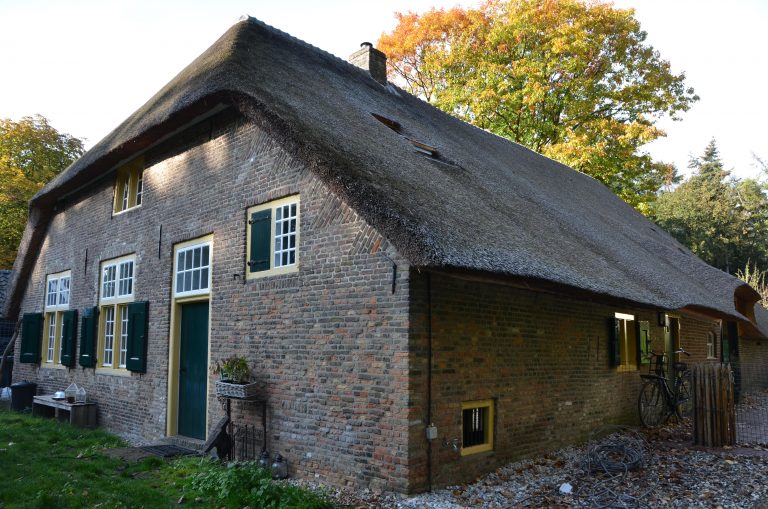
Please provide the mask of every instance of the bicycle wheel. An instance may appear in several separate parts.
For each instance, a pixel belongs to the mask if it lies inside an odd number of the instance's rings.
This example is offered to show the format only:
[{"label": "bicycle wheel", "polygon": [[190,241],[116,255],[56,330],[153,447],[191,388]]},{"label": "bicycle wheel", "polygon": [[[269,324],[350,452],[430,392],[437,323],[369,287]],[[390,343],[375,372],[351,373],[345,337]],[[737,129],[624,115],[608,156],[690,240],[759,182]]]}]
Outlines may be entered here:
[{"label": "bicycle wheel", "polygon": [[666,420],[667,416],[666,400],[659,383],[655,381],[646,381],[640,392],[638,400],[638,411],[641,423],[646,427],[651,428],[658,426]]},{"label": "bicycle wheel", "polygon": [[675,413],[679,420],[690,418],[693,410],[693,400],[691,388],[691,372],[686,370],[676,383],[676,393],[677,397],[676,402]]}]

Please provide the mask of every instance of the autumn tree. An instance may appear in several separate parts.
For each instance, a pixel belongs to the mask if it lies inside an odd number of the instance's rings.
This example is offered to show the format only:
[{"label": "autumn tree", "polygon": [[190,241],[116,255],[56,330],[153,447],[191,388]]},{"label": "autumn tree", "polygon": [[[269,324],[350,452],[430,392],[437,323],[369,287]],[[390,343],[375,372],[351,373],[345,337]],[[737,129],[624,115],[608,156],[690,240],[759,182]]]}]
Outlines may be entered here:
[{"label": "autumn tree", "polygon": [[27,219],[28,201],[47,182],[57,175],[83,153],[83,143],[80,139],[59,132],[49,124],[46,118],[39,115],[25,117],[17,122],[7,119],[0,119],[0,268],[12,268],[16,253]]},{"label": "autumn tree", "polygon": [[620,196],[643,211],[661,187],[675,178],[674,167],[653,160],[640,146],[665,135],[655,124],[660,118],[685,112],[698,98],[685,83],[684,74],[675,74],[649,43],[632,11],[618,9],[609,4],[571,0],[491,0],[474,9],[431,10],[423,14],[396,14],[398,24],[391,33],[382,35],[377,46],[389,56],[389,77],[415,95],[460,118],[562,162],[607,184]]},{"label": "autumn tree", "polygon": [[763,184],[753,179],[734,179],[725,168],[713,139],[705,149],[702,155],[692,159],[690,165],[694,173],[673,191],[661,194],[653,208],[653,215],[656,222],[705,261],[730,273],[751,263],[757,266],[752,272],[759,272],[758,267],[768,267],[768,202]]}]

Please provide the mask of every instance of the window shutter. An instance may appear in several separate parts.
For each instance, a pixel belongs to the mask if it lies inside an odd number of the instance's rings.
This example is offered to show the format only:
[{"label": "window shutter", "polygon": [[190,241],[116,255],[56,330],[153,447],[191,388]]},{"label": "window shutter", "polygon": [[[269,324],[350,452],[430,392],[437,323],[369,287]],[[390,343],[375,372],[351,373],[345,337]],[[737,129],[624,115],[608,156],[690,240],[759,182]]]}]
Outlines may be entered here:
[{"label": "window shutter", "polygon": [[127,356],[126,368],[131,371],[144,373],[146,370],[146,361],[148,317],[148,302],[136,302],[128,304],[128,333]]},{"label": "window shutter", "polygon": [[62,313],[61,336],[61,364],[68,367],[74,367],[76,357],[75,352],[76,344],[77,322],[77,310],[70,310]]},{"label": "window shutter", "polygon": [[618,367],[621,363],[619,344],[620,336],[620,324],[621,320],[616,318],[609,318],[609,361],[611,367]]},{"label": "window shutter", "polygon": [[24,313],[22,320],[22,336],[20,358],[20,363],[29,363],[36,364],[40,362],[40,353],[42,334],[43,315],[40,313]]},{"label": "window shutter", "polygon": [[81,320],[81,334],[79,364],[83,367],[94,367],[96,363],[95,346],[96,348],[96,339],[98,331],[98,306],[84,310]]},{"label": "window shutter", "polygon": [[258,272],[270,269],[271,241],[271,221],[272,209],[266,209],[252,214],[249,222],[251,230],[250,245],[250,259],[248,262],[249,272]]},{"label": "window shutter", "polygon": [[650,325],[648,321],[637,321],[637,336],[638,340],[637,344],[638,348],[638,364],[650,364],[650,357],[649,353],[651,349],[650,340]]}]

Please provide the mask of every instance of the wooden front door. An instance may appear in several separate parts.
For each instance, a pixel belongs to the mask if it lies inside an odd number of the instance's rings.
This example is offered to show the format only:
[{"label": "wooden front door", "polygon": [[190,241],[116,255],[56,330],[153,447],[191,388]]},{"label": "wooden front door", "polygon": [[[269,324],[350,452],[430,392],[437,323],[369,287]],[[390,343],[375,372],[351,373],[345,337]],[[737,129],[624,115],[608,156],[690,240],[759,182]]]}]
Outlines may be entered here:
[{"label": "wooden front door", "polygon": [[180,358],[178,408],[178,434],[192,438],[205,439],[206,423],[208,363],[208,333],[209,303],[205,301],[186,304],[181,305]]}]

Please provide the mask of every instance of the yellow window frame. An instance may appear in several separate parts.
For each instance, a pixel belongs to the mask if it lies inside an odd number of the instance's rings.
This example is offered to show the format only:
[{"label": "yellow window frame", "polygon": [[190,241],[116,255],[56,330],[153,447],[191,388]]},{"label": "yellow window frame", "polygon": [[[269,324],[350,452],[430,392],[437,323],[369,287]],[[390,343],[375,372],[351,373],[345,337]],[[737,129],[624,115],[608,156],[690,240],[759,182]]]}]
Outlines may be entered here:
[{"label": "yellow window frame", "polygon": [[119,214],[142,205],[138,201],[140,182],[142,190],[141,195],[143,203],[143,178],[144,162],[143,157],[139,157],[124,165],[117,170],[116,177],[113,200],[113,214]]},{"label": "yellow window frame", "polygon": [[[300,257],[301,211],[300,194],[295,194],[281,199],[275,200],[248,208],[246,215],[246,249],[245,268],[246,280],[254,279],[283,274],[298,272],[300,263]],[[295,245],[295,263],[286,266],[276,267],[274,265],[276,228],[275,210],[285,205],[296,203],[297,207],[296,218]],[[268,209],[272,210],[270,229],[270,269],[257,272],[252,272],[249,270],[248,261],[251,260],[251,229],[249,221],[252,215],[257,212]]]},{"label": "yellow window frame", "polygon": [[[62,369],[66,368],[61,363],[62,320],[64,311],[68,311],[71,300],[71,270],[67,270],[61,272],[50,274],[46,277],[45,290],[45,306],[43,332],[41,340],[42,366],[48,368],[57,368]],[[67,304],[58,304],[59,286],[62,278],[69,278],[69,300]],[[49,329],[52,316],[55,320],[53,352],[53,357],[51,361],[48,360]],[[58,280],[57,287],[57,303],[52,305],[48,305],[49,287],[50,280]]]},{"label": "yellow window frame", "polygon": [[620,363],[618,367],[618,371],[637,371],[639,363],[638,354],[639,339],[636,329],[636,319],[635,315],[623,313],[615,313],[615,318],[621,321],[619,340],[619,345]]},{"label": "yellow window frame", "polygon": [[[96,357],[96,372],[104,374],[110,374],[122,376],[130,376],[130,371],[124,366],[119,366],[120,344],[120,338],[122,330],[122,312],[127,313],[127,305],[135,301],[137,264],[135,254],[132,254],[102,261],[100,264],[98,280],[99,296],[99,318]],[[130,295],[118,296],[118,290],[121,262],[133,261],[132,284],[132,290]],[[112,348],[112,362],[107,365],[104,364],[105,356],[104,348],[106,343],[106,312],[108,308],[114,308],[114,326]],[[115,265],[114,297],[103,298],[103,282],[104,267]]]},{"label": "yellow window frame", "polygon": [[462,402],[461,413],[461,431],[462,443],[464,435],[463,422],[463,416],[465,411],[477,408],[487,408],[485,427],[485,440],[482,444],[466,447],[462,446],[460,453],[464,456],[490,451],[494,449],[494,433],[495,411],[493,398],[492,399],[480,400]]}]

